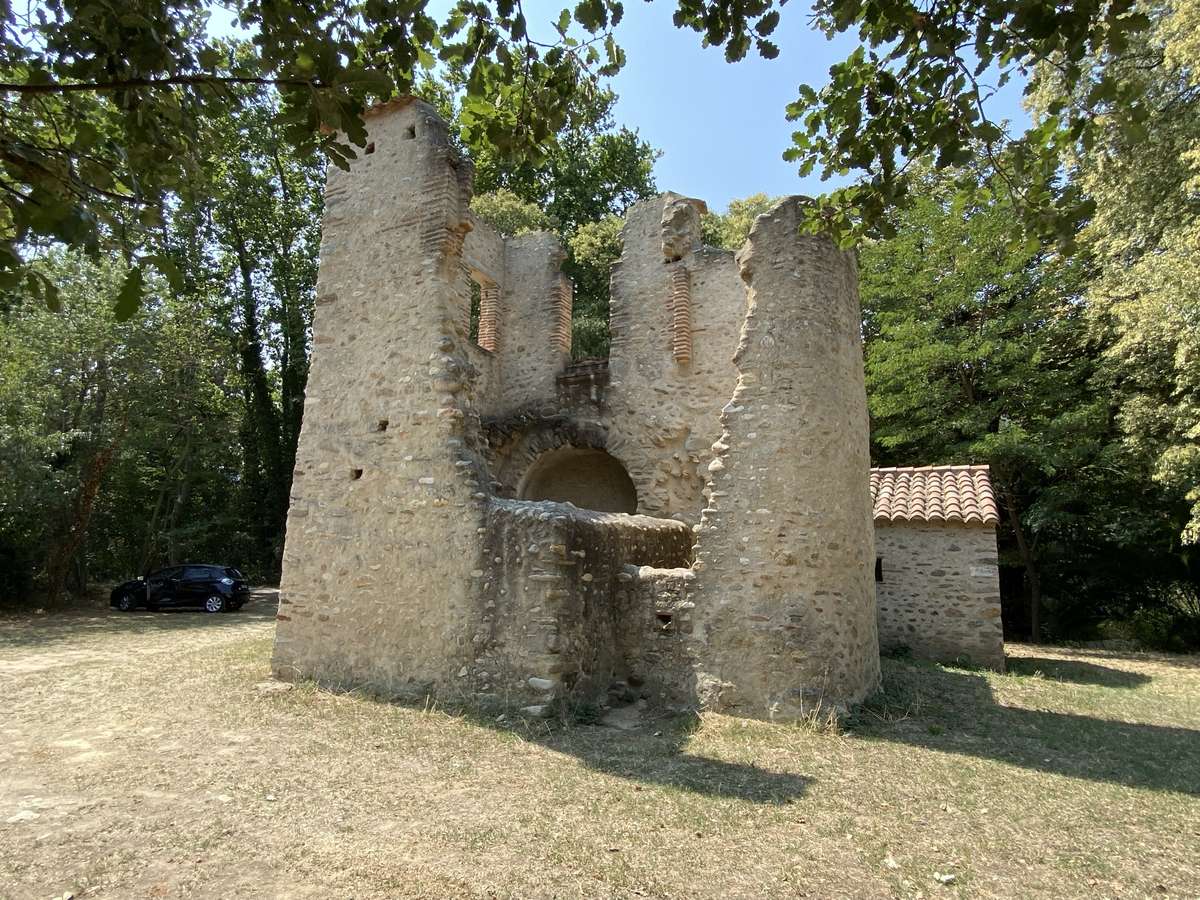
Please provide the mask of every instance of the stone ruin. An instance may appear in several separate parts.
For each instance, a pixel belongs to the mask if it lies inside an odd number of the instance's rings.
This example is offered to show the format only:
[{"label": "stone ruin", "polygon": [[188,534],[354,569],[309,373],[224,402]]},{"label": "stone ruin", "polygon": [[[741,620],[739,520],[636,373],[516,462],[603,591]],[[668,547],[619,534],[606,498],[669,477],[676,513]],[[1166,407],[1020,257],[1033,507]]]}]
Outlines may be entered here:
[{"label": "stone ruin", "polygon": [[365,686],[392,695],[521,707],[531,714],[638,698],[664,709],[717,709],[753,717],[788,718],[860,701],[879,684],[867,417],[855,261],[826,237],[798,233],[802,198],[787,199],[759,219],[738,254],[700,244],[702,202],[668,193],[633,206],[623,232],[624,250],[611,279],[611,355],[607,361],[570,361],[572,285],[560,270],[564,249],[551,233],[503,238],[471,214],[472,168],[453,148],[444,122],[423,102],[405,98],[374,109],[368,118],[369,144],[349,172],[329,171],[310,378],[290,509],[273,666],[278,677]]}]

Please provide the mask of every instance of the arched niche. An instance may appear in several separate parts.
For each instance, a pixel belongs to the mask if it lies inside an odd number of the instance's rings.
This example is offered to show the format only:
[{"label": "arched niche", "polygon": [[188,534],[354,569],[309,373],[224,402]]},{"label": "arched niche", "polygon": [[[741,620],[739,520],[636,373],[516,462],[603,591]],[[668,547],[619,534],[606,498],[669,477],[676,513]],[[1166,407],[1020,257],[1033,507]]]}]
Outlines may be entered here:
[{"label": "arched niche", "polygon": [[562,447],[544,452],[533,462],[518,486],[518,498],[528,500],[548,500],[571,503],[581,508],[599,511],[635,514],[637,510],[637,494],[635,486],[621,462],[603,450],[589,448]]}]

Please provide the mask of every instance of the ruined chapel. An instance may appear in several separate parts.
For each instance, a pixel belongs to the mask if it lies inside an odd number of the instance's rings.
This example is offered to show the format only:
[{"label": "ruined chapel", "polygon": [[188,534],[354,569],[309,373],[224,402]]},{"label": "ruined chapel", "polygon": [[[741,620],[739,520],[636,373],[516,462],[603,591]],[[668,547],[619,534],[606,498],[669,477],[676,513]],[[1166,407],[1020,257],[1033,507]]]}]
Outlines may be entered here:
[{"label": "ruined chapel", "polygon": [[[872,485],[855,261],[825,237],[799,235],[800,198],[786,199],[758,221],[738,254],[700,243],[701,202],[669,193],[631,207],[611,282],[611,352],[609,360],[571,363],[571,283],[560,271],[564,251],[553,234],[501,237],[471,214],[472,168],[453,148],[443,121],[422,101],[404,98],[369,113],[367,150],[347,171],[329,170],[310,376],[289,516],[273,667],[278,676],[371,687],[392,694],[522,707],[531,715],[604,700],[615,687],[666,708],[714,708],[756,717],[787,718],[864,699],[879,683],[880,636],[919,649],[932,634],[935,655],[965,646],[976,663],[1003,665],[998,594],[994,591],[995,507],[985,470],[878,470]],[[911,540],[939,549],[983,576],[904,556]],[[919,594],[931,571],[941,585],[976,579],[935,610]],[[907,579],[902,588],[883,591],[889,573]],[[876,551],[876,523],[893,529]],[[876,584],[892,610],[881,619]]]}]

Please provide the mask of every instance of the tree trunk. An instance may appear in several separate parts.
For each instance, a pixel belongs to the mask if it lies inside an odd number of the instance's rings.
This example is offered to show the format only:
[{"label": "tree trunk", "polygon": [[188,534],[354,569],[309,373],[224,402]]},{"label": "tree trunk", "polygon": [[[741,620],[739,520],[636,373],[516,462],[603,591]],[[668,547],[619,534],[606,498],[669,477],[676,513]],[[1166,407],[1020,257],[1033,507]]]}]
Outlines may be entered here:
[{"label": "tree trunk", "polygon": [[192,439],[193,432],[189,431],[180,461],[181,481],[177,489],[168,517],[167,534],[168,556],[168,565],[175,565],[182,562],[177,537],[181,516],[185,510],[190,496],[192,467],[190,463]]},{"label": "tree trunk", "polygon": [[1037,644],[1041,642],[1041,600],[1042,592],[1039,571],[1036,564],[1032,550],[1021,522],[1016,499],[1012,491],[1004,491],[1004,503],[1025,572],[1025,579],[1028,596],[1031,636],[1031,642]]},{"label": "tree trunk", "polygon": [[[253,288],[253,267],[245,238],[236,223],[231,223],[230,231],[234,241],[241,281],[242,338],[240,352],[241,366],[246,385],[247,425],[245,432],[255,450],[253,464],[262,472],[262,511],[265,527],[257,529],[263,538],[263,550],[273,554],[281,536],[286,518],[291,471],[284,473],[284,453],[279,414],[275,406],[263,361],[257,306]],[[247,473],[253,481],[253,473]]]},{"label": "tree trunk", "polygon": [[[280,371],[281,387],[281,428],[283,457],[282,462],[288,482],[289,493],[303,411],[304,396],[309,362],[305,319],[302,313],[302,300],[296,282],[292,261],[296,243],[295,230],[280,228],[278,235],[278,244],[275,249],[279,275],[277,289],[281,304],[280,324],[283,334]],[[295,202],[278,149],[279,144],[277,138],[272,147],[272,158],[285,210],[291,209]],[[286,214],[280,217],[285,223],[288,219]]]},{"label": "tree trunk", "polygon": [[48,605],[55,605],[62,596],[73,558],[83,542],[103,477],[116,456],[118,442],[114,441],[111,445],[97,452],[85,468],[79,493],[74,503],[66,535],[50,552],[46,568],[48,580],[46,601]]}]

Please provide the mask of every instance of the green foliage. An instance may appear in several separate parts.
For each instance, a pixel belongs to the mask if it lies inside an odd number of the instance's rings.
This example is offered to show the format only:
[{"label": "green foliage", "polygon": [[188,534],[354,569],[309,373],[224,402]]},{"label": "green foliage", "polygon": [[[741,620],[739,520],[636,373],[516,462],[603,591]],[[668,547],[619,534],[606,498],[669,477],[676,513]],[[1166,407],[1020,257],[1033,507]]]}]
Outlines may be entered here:
[{"label": "green foliage", "polygon": [[[194,121],[195,152],[207,163],[189,174],[186,189],[173,197],[161,222],[143,235],[140,256],[153,267],[76,254],[35,257],[27,271],[54,291],[60,312],[52,315],[28,287],[9,294],[9,320],[0,368],[0,389],[5,411],[0,454],[15,476],[0,502],[0,555],[9,562],[5,587],[18,599],[50,583],[59,558],[68,566],[67,587],[79,587],[85,579],[125,578],[150,566],[200,558],[231,562],[258,577],[277,575],[308,370],[322,208],[323,165],[316,152],[297,154],[279,118],[280,94],[259,85],[229,87],[227,115]],[[586,197],[602,211],[597,221],[577,223],[570,232],[526,199],[505,188],[477,197],[476,213],[507,233],[547,227],[575,237],[580,258],[573,271],[583,286],[577,347],[588,353],[604,353],[607,345],[607,272],[620,223],[609,209],[647,191],[653,152],[648,148],[632,185],[621,172],[605,172],[606,191]],[[108,401],[85,410],[94,422],[83,436],[45,422],[47,411],[79,395],[55,342],[69,341],[85,367],[97,367],[129,387],[138,406]],[[565,168],[546,167],[525,169],[524,185],[579,199],[587,193],[579,169],[559,191],[551,177]],[[612,130],[607,116],[612,98],[582,110],[573,120],[588,140],[601,140]],[[421,89],[452,113],[458,95],[427,78]],[[108,354],[110,344],[122,346],[131,335],[143,340],[137,353]],[[590,215],[582,200],[561,200],[559,207]],[[51,466],[65,444],[72,448],[69,465]],[[97,485],[95,504],[88,507],[89,484]],[[71,338],[77,319],[88,330]],[[35,325],[42,342],[29,338]],[[168,363],[185,367],[176,376]]]},{"label": "green foliage", "polygon": [[894,239],[865,243],[860,255],[867,379],[875,457],[882,465],[989,463],[1002,513],[1001,538],[1007,562],[1020,567],[1036,614],[1045,606],[1050,632],[1062,636],[1085,630],[1101,618],[1122,616],[1197,579],[1171,532],[1172,502],[1154,483],[1146,457],[1130,451],[1116,428],[1113,394],[1101,388],[1110,374],[1103,347],[1097,343],[1084,300],[1092,272],[1083,258],[1071,259],[1012,244],[1016,227],[1009,193],[986,182],[966,201],[955,174],[923,170],[918,195],[907,210],[893,214]]},{"label": "green foliage", "polygon": [[[239,0],[234,7],[253,43],[214,42],[203,28],[208,8],[195,0],[69,5],[53,0],[23,13],[5,6],[0,52],[0,462],[0,590],[27,591],[31,576],[81,583],[188,557],[226,560],[263,575],[277,571],[307,373],[319,234],[323,156],[342,166],[365,141],[361,115],[369,102],[412,89],[437,106],[476,165],[476,214],[508,235],[549,227],[565,240],[575,292],[575,356],[606,355],[609,271],[619,256],[622,217],[631,203],[654,194],[654,148],[613,121],[614,95],[598,82],[624,62],[611,34],[623,11],[613,0],[586,0],[556,17],[551,45],[531,40],[520,3],[460,1],[437,23],[420,6],[386,0],[350,8]],[[870,176],[815,203],[807,228],[827,228],[846,242],[868,235],[860,253],[867,371],[877,461],[885,464],[989,462],[1003,513],[1003,560],[1021,568],[1032,609],[1056,636],[1081,635],[1103,621],[1128,621],[1143,639],[1165,646],[1194,626],[1200,531],[1200,222],[1199,0],[930,5],[817,0],[816,23],[830,35],[856,31],[861,41],[820,92],[805,86],[787,113],[799,124],[791,152],[804,171]],[[772,58],[782,3],[677,0],[675,21],[738,60],[752,50]],[[990,86],[1028,68],[1033,127],[1015,137],[985,115]],[[771,199],[756,194],[703,221],[706,243],[737,249]]]},{"label": "green foliage", "polygon": [[516,160],[541,161],[571,117],[578,97],[596,94],[595,79],[615,72],[624,60],[610,33],[623,14],[620,2],[587,0],[555,19],[556,40],[551,45],[532,40],[521,5],[505,0],[492,4],[458,0],[440,25],[420,5],[400,0],[375,0],[350,6],[241,0],[230,6],[254,42],[236,46],[212,39],[205,28],[209,7],[198,0],[63,3],[53,0],[21,10],[5,3],[0,41],[0,186],[0,292],[27,291],[56,306],[54,287],[37,269],[23,265],[22,249],[51,240],[94,253],[117,246],[133,261],[125,291],[115,299],[122,315],[131,315],[148,264],[170,274],[141,252],[173,201],[186,197],[207,164],[203,127],[235,114],[247,101],[246,87],[273,86],[280,100],[272,109],[272,126],[302,158],[318,151],[343,168],[365,142],[364,111],[371,102],[414,88],[420,71],[442,63],[461,75],[459,125],[468,144],[487,144]]},{"label": "green foliage", "polygon": [[564,265],[564,271],[573,281],[575,287],[572,348],[575,358],[608,357],[610,336],[608,326],[610,276],[612,265],[618,261],[622,252],[621,231],[625,219],[615,215],[610,215],[597,221],[583,224],[568,240],[569,255]]},{"label": "green foliage", "polygon": [[[150,300],[124,323],[112,312],[128,271],[121,262],[92,263],[77,255],[54,254],[35,263],[39,275],[58,286],[62,311],[53,314],[31,297],[0,319],[0,469],[0,551],[17,567],[6,575],[6,590],[29,590],[34,572],[44,572],[57,547],[81,524],[87,536],[71,561],[69,583],[81,588],[89,577],[138,573],[152,556],[154,541],[172,542],[179,553],[218,557],[234,550],[226,540],[234,525],[226,499],[236,479],[237,419],[236,373],[220,352],[220,332],[199,307],[168,295],[160,278],[149,281]],[[116,452],[102,472],[102,490],[86,521],[79,522],[79,495],[88,473],[110,448]],[[189,490],[180,494],[180,474],[184,469],[193,475]],[[23,599],[12,593],[3,602]]]},{"label": "green foliage", "polygon": [[1097,273],[1087,292],[1095,329],[1108,343],[1104,358],[1109,372],[1103,388],[1119,399],[1118,420],[1130,451],[1152,463],[1155,481],[1187,509],[1178,525],[1182,542],[1200,544],[1200,354],[1200,75],[1194,54],[1200,44],[1200,3],[1190,0],[1151,5],[1152,30],[1134,40],[1126,57],[1097,65],[1086,81],[1073,87],[1076,92],[1090,91],[1092,83],[1113,70],[1122,81],[1138,81],[1146,113],[1144,138],[1132,143],[1117,126],[1103,122],[1091,153],[1076,157],[1073,174],[1096,204],[1096,213],[1081,234],[1081,242],[1094,259]]},{"label": "green foliage", "polygon": [[593,222],[612,214],[621,215],[634,202],[656,194],[652,171],[658,152],[629,129],[616,127],[611,113],[617,97],[607,90],[580,97],[570,119],[545,157],[539,161],[517,160],[499,153],[490,145],[464,141],[476,165],[476,185],[479,192],[504,188],[545,210],[566,237],[586,222]]},{"label": "green foliage", "polygon": [[[965,192],[985,169],[1001,170],[1004,189],[1012,192],[1013,212],[1026,234],[1069,247],[1080,223],[1091,213],[1091,203],[1079,192],[1054,190],[1053,179],[1073,149],[1091,150],[1103,130],[1116,128],[1131,142],[1144,136],[1147,111],[1140,81],[1113,67],[1093,68],[1092,59],[1119,59],[1129,54],[1132,42],[1150,26],[1150,18],[1134,0],[1035,3],[982,0],[915,6],[905,0],[888,0],[867,4],[851,0],[815,0],[811,8],[815,24],[829,37],[853,35],[859,44],[843,61],[831,67],[829,81],[821,90],[804,84],[786,114],[798,126],[785,157],[799,162],[802,176],[820,169],[824,177],[862,172],[862,181],[830,192],[811,210],[807,228],[831,230],[848,244],[865,234],[884,233],[891,227],[890,208],[911,198],[915,175],[913,160],[932,160],[938,169],[958,169]],[[754,46],[763,58],[774,58],[779,50],[768,38],[779,25],[783,4],[768,0],[734,4],[721,0],[679,0],[674,24],[703,33],[705,43],[725,47],[727,60],[738,61]],[[1034,125],[1018,136],[988,116],[988,100],[1014,76],[1042,66],[1053,67],[1067,87],[1089,79],[1088,91],[1057,90]],[[1025,94],[1032,97],[1039,89],[1031,83]]]},{"label": "green foliage", "polygon": [[1189,652],[1200,646],[1200,600],[1194,592],[1190,594],[1180,590],[1171,594],[1163,604],[1138,608],[1130,617],[1124,631],[1140,645],[1158,650],[1173,652]]},{"label": "green foliage", "polygon": [[510,190],[501,188],[489,193],[479,194],[472,199],[471,208],[476,215],[502,235],[513,236],[538,231],[553,230],[555,223],[542,209],[535,204],[523,200]]},{"label": "green foliage", "polygon": [[771,198],[761,192],[742,199],[730,200],[726,214],[707,214],[702,217],[702,228],[703,242],[707,245],[738,251],[745,243],[755,220],[758,216],[768,211],[778,202],[780,198]]},{"label": "green foliage", "polygon": [[[568,255],[563,271],[575,282],[572,353],[575,358],[608,356],[608,321],[609,273],[620,254],[619,230],[627,207],[656,193],[652,170],[659,153],[628,129],[616,127],[611,112],[617,96],[608,91],[578,94],[570,109],[567,125],[556,136],[556,141],[543,158],[517,160],[485,142],[475,141],[467,130],[458,128],[460,142],[475,162],[477,195],[471,206],[477,215],[507,235],[542,229],[555,230],[567,245]],[[459,121],[452,88],[458,77],[452,70],[448,82],[440,85],[431,79],[422,85],[422,94],[454,122]]]},{"label": "green foliage", "polygon": [[238,427],[241,490],[235,495],[244,567],[271,573],[278,569],[307,379],[323,198],[323,172],[317,155],[296,156],[277,126],[273,95],[255,88],[231,117],[209,124],[203,135],[211,162],[193,192],[175,212],[161,242],[163,255],[173,259],[187,277],[179,292],[207,310],[220,331],[224,352],[237,360],[242,412]]},{"label": "green foliage", "polygon": [[[97,253],[102,245],[117,245],[134,260],[133,271],[158,262],[141,254],[145,235],[160,224],[165,203],[184,194],[205,159],[197,136],[200,123],[229,115],[243,100],[238,87],[272,85],[280,92],[274,123],[301,156],[318,150],[343,167],[365,141],[362,113],[373,100],[428,87],[421,75],[437,68],[452,84],[440,99],[454,111],[461,140],[475,152],[483,193],[503,187],[544,208],[566,233],[628,205],[648,178],[647,148],[633,132],[596,130],[612,103],[598,80],[619,71],[625,55],[613,38],[624,12],[618,0],[583,0],[552,19],[553,41],[534,41],[521,3],[458,0],[438,23],[421,4],[382,0],[344,6],[239,0],[230,7],[255,40],[245,48],[214,41],[204,28],[209,8],[198,0],[62,3],[56,0],[21,13],[8,4],[0,44],[0,98],[6,126],[0,144],[3,234],[0,246],[0,291],[27,290],[55,306],[54,286],[21,263],[21,248],[49,239]],[[845,242],[890,227],[889,207],[907,200],[913,180],[912,161],[928,158],[960,172],[964,190],[982,165],[1000,170],[1025,233],[1069,247],[1093,203],[1081,192],[1054,189],[1054,178],[1073,151],[1089,152],[1114,131],[1131,144],[1145,138],[1150,110],[1140,72],[1156,59],[1137,55],[1152,16],[1131,0],[1000,4],[983,0],[915,7],[903,1],[816,0],[813,21],[829,36],[856,32],[859,44],[820,91],[804,84],[786,115],[799,124],[786,157],[799,161],[801,173],[866,173],[867,179],[832,192],[812,207],[807,228],[831,230]],[[734,63],[752,50],[774,59],[782,1],[677,0],[674,24],[698,32]],[[987,100],[1015,74],[1040,68],[1055,74],[1032,82],[1025,93],[1040,101],[1038,122],[1019,136],[987,117]],[[1194,60],[1195,0],[1172,0],[1174,60]],[[621,171],[616,188],[596,191],[601,171]],[[141,274],[131,275],[120,310],[128,312]]]},{"label": "green foliage", "polygon": [[[229,562],[260,578],[277,573],[308,368],[323,182],[318,156],[297,157],[277,127],[274,96],[259,88],[238,88],[244,94],[228,118],[198,124],[196,138],[210,160],[146,244],[162,277],[109,258],[90,262],[86,255],[51,253],[31,262],[31,272],[57,289],[60,311],[52,314],[31,293],[16,297],[4,321],[0,357],[0,452],[13,477],[0,486],[0,549],[20,567],[11,590],[27,593],[33,575],[53,593],[60,562],[68,565],[67,584],[78,587],[86,579],[126,578],[150,566],[201,559]],[[148,300],[138,305],[129,286],[140,281]],[[97,486],[94,504],[86,504],[90,483]]]}]

